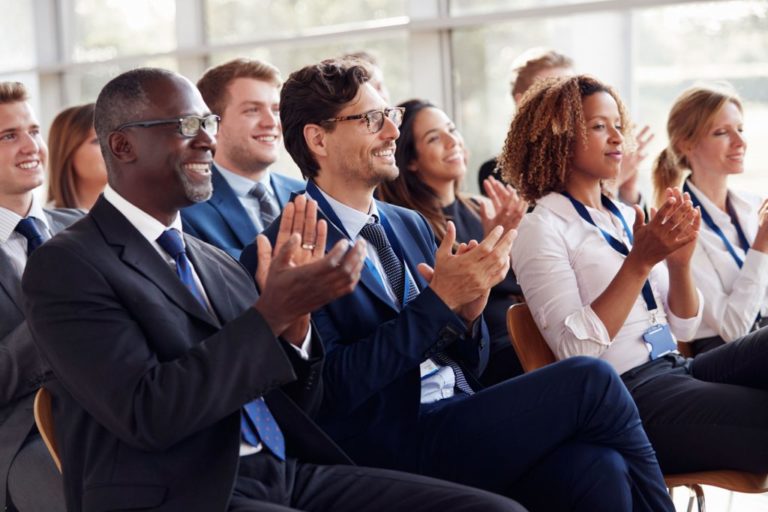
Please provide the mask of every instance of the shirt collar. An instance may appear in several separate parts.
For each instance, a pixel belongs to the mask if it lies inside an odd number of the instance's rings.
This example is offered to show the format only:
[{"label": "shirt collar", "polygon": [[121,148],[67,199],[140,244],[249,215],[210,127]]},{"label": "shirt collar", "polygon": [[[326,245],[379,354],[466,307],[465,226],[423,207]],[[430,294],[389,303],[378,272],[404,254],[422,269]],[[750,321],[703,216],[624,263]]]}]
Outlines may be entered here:
[{"label": "shirt collar", "polygon": [[[719,226],[722,226],[731,224],[731,218],[729,214],[721,210],[699,189],[688,179],[687,184],[706,211]],[[748,202],[736,194],[729,190],[728,193],[728,198],[736,213],[742,212],[751,210]]]},{"label": "shirt collar", "polygon": [[218,164],[216,164],[217,169],[220,171],[222,176],[238,197],[249,197],[249,193],[256,183],[262,183],[270,194],[270,195],[274,196],[274,191],[272,187],[269,171],[265,172],[259,180],[255,181],[235,173],[225,168]]},{"label": "shirt collar", "polygon": [[[563,194],[556,192],[551,192],[536,201],[536,209],[540,206],[550,210],[563,219],[569,222],[581,222],[582,220],[580,216],[569,199]],[[612,200],[613,202],[621,212],[629,226],[633,225],[635,214],[634,209],[621,203],[620,201]],[[586,207],[590,210],[594,210],[590,207]]]},{"label": "shirt collar", "polygon": [[[5,243],[14,231],[18,223],[23,217],[12,211],[0,206],[0,243]],[[50,225],[41,203],[33,194],[30,208],[26,217],[34,218],[50,232]]]},{"label": "shirt collar", "polygon": [[104,191],[104,199],[114,206],[140,233],[144,237],[152,243],[155,243],[162,233],[167,229],[172,228],[182,233],[182,225],[180,215],[177,213],[171,225],[167,227],[159,221],[147,213],[131,203],[108,185],[107,185]]},{"label": "shirt collar", "polygon": [[371,206],[368,213],[361,212],[338,201],[326,193],[318,186],[318,189],[327,201],[341,222],[344,229],[352,240],[356,239],[363,227],[367,224],[376,222],[379,217],[375,199],[371,202]]}]

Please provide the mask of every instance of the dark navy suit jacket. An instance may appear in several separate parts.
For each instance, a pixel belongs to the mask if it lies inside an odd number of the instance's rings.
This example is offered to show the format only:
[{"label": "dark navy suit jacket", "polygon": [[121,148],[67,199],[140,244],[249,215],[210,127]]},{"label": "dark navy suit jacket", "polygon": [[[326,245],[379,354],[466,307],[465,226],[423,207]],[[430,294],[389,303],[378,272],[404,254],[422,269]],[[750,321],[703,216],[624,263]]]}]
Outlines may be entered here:
[{"label": "dark navy suit jacket", "polygon": [[[474,336],[466,335],[466,324],[434,294],[416,268],[421,261],[433,266],[436,247],[433,234],[426,220],[416,212],[377,201],[377,209],[386,216],[402,247],[405,262],[421,293],[401,310],[388,296],[381,282],[371,270],[364,268],[360,283],[353,292],[314,312],[312,316],[326,349],[327,356],[324,372],[325,393],[320,418],[320,425],[361,464],[389,467],[415,467],[414,458],[419,451],[413,448],[418,441],[418,425],[420,409],[420,363],[437,352],[445,351],[461,364],[469,378],[479,375],[485,367],[489,354],[488,333],[484,321],[479,322]],[[256,267],[256,248],[252,244],[242,252],[241,261],[252,274]],[[346,235],[329,222],[327,250]],[[265,233],[273,242],[280,223],[276,220]],[[319,216],[328,219],[321,210]]]},{"label": "dark navy suit jacket", "polygon": [[[259,233],[235,193],[214,164],[212,172],[213,195],[209,200],[186,208],[181,211],[184,232],[222,249],[234,258],[239,259],[242,249],[253,241]],[[290,199],[292,192],[304,190],[305,183],[299,180],[271,172],[270,180],[281,210]]]}]

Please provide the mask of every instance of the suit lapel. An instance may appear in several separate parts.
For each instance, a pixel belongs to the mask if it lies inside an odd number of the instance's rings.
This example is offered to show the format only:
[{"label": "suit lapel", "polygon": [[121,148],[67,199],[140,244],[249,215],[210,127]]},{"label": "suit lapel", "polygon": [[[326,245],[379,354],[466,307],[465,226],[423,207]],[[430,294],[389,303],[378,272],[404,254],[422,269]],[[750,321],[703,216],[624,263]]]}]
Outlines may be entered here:
[{"label": "suit lapel", "polygon": [[19,311],[23,311],[21,282],[21,276],[16,273],[15,268],[10,259],[3,251],[0,251],[0,287],[17,307]]},{"label": "suit lapel", "polygon": [[425,261],[424,255],[414,240],[408,227],[402,221],[402,217],[386,205],[379,201],[376,207],[385,214],[387,219],[391,226],[394,233],[401,234],[398,238],[398,242],[403,252],[404,263],[408,268],[417,285],[419,291],[423,291],[428,284],[421,275],[418,270],[418,264]]},{"label": "suit lapel", "polygon": [[242,311],[237,310],[236,302],[229,291],[230,289],[226,284],[226,280],[217,261],[203,248],[203,244],[192,236],[184,236],[187,253],[200,279],[208,299],[218,318],[222,322],[229,318],[233,318]]},{"label": "suit lapel", "polygon": [[66,228],[66,225],[58,221],[56,217],[52,215],[49,211],[45,211],[46,216],[51,230],[52,235],[56,234],[60,231]]},{"label": "suit lapel", "polygon": [[277,174],[270,172],[270,181],[274,192],[279,204],[281,211],[291,199],[293,193],[299,192],[302,190],[291,190],[289,185],[284,178]]},{"label": "suit lapel", "polygon": [[212,316],[197,300],[181,281],[173,270],[163,259],[152,246],[130,223],[124,216],[107,201],[100,197],[89,214],[95,221],[107,243],[118,249],[118,256],[127,265],[157,285],[169,299],[189,314],[216,327],[218,323]]},{"label": "suit lapel", "polygon": [[[395,310],[399,311],[399,306],[392,301],[376,271],[375,271],[370,259],[366,258],[366,262],[361,273],[360,283],[383,302]],[[326,246],[326,252],[330,250],[339,240],[347,238],[338,227],[335,226],[321,210],[317,216],[325,219],[328,224],[328,234]]]},{"label": "suit lapel", "polygon": [[230,228],[238,239],[242,246],[246,246],[253,242],[258,233],[255,226],[249,216],[232,189],[221,174],[221,172],[214,165],[212,169],[212,183],[214,192],[209,202],[219,213],[225,222]]}]

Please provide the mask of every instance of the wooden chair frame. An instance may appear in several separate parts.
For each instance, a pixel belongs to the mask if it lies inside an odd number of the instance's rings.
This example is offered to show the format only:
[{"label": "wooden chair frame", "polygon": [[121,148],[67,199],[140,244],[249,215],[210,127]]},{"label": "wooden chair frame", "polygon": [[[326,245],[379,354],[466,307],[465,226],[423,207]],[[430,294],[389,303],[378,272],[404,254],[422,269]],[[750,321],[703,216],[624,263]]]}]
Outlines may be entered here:
[{"label": "wooden chair frame", "polygon": [[54,433],[54,429],[51,400],[50,394],[47,389],[41,387],[36,394],[33,407],[34,411],[35,424],[57,468],[61,473],[62,469],[56,439]]}]

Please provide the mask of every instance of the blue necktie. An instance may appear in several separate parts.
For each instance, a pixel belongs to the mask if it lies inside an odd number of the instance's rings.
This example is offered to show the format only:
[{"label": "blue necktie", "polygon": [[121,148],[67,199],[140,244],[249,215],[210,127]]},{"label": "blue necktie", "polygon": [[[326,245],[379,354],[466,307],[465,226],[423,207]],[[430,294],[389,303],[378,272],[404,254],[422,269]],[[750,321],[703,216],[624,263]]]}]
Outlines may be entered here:
[{"label": "blue necktie", "polygon": [[38,228],[33,218],[28,217],[19,221],[14,230],[19,233],[27,239],[27,255],[29,255],[45,241],[43,235]]},{"label": "blue necktie", "polygon": [[[383,226],[378,222],[365,224],[359,234],[372,244],[376,249],[387,279],[392,287],[399,300],[403,297],[405,282],[405,270],[403,264],[396,254],[389,241]],[[439,365],[451,367],[455,376],[455,387],[467,394],[474,394],[474,390],[470,386],[462,369],[456,361],[443,352],[440,352],[431,357]],[[408,280],[409,288],[403,306],[409,302],[418,295],[418,290],[412,280]]]},{"label": "blue necktie", "polygon": [[208,306],[200,290],[197,286],[193,277],[191,264],[186,254],[181,234],[176,229],[168,229],[161,234],[157,241],[160,246],[175,260],[177,274],[182,282],[203,307],[207,310]]},{"label": "blue necktie", "polygon": [[285,444],[284,437],[275,419],[263,399],[259,398],[248,403],[243,406],[243,413],[241,416],[241,425],[242,433],[244,440],[253,446],[258,446],[260,441],[265,446],[277,457],[282,460],[285,460]]},{"label": "blue necktie", "polygon": [[[257,399],[243,406],[244,412],[241,417],[242,436],[251,446],[257,446],[261,442],[281,459],[285,458],[284,438],[273,416],[262,399]],[[174,229],[167,229],[157,240],[158,244],[175,260],[177,273],[182,282],[202,305],[207,309],[207,305],[193,278],[191,264],[186,254],[180,233]]]}]

